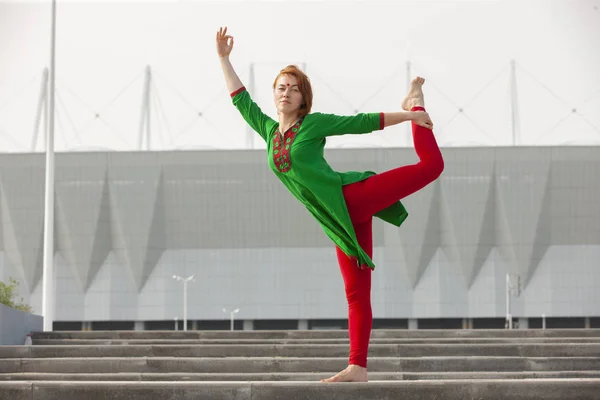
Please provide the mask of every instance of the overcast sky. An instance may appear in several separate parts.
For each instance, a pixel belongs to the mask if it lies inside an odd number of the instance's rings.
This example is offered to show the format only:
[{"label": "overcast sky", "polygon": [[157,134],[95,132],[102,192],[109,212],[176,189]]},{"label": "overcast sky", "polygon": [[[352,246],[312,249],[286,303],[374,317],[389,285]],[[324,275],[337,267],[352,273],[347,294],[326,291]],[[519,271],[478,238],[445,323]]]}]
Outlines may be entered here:
[{"label": "overcast sky", "polygon": [[[515,60],[518,143],[531,145],[600,143],[600,0],[448,1],[193,1],[58,1],[57,34],[57,91],[56,150],[98,148],[135,151],[138,147],[145,67],[152,67],[151,149],[212,147],[217,148],[245,148],[246,127],[229,100],[215,50],[215,31],[226,24],[236,39],[231,61],[247,87],[251,63],[255,67],[253,98],[274,118],[271,85],[275,74],[287,64],[305,65],[315,91],[313,111],[347,114],[358,112],[398,111],[406,89],[407,74],[425,76],[426,105],[433,119],[439,140],[444,146],[511,145],[511,59]],[[30,152],[44,67],[49,66],[51,5],[49,1],[0,1],[0,152]],[[399,125],[371,135],[342,137],[327,141],[329,146],[405,146],[409,143],[406,129]],[[257,135],[253,147],[264,147]],[[44,147],[38,140],[37,151]]]}]

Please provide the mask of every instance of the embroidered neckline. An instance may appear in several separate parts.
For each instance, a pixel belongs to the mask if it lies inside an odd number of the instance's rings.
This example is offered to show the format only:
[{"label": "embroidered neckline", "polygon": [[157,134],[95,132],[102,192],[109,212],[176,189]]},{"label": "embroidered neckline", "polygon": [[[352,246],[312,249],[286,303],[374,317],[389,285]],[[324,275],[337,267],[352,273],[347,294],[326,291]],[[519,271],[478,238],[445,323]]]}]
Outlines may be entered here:
[{"label": "embroidered neckline", "polygon": [[282,135],[279,131],[279,126],[275,132],[273,140],[273,160],[276,167],[279,172],[287,172],[291,169],[292,165],[290,154],[292,144],[298,132],[303,120],[301,117]]}]

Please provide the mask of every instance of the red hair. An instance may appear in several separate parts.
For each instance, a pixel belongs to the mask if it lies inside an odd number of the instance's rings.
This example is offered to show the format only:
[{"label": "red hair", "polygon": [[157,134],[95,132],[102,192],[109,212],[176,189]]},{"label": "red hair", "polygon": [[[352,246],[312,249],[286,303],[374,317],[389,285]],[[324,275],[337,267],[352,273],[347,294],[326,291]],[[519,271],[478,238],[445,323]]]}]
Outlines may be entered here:
[{"label": "red hair", "polygon": [[275,79],[273,83],[273,88],[274,90],[278,79],[283,75],[289,75],[295,77],[297,80],[300,93],[302,94],[303,102],[299,110],[299,117],[303,117],[311,112],[313,96],[310,80],[308,77],[301,69],[294,65],[289,65],[281,70]]}]

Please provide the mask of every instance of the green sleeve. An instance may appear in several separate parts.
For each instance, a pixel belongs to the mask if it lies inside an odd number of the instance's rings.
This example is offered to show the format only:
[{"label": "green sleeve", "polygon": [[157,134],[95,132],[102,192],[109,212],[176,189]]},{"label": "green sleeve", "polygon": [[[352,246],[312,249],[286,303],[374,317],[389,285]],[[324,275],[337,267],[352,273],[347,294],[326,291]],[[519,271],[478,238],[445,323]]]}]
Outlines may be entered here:
[{"label": "green sleeve", "polygon": [[312,113],[309,118],[314,125],[311,130],[318,136],[322,137],[349,134],[362,134],[384,129],[384,113],[361,113],[351,116],[341,116],[332,114]]},{"label": "green sleeve", "polygon": [[244,119],[254,131],[255,131],[266,141],[268,137],[276,125],[278,123],[262,112],[260,108],[251,98],[244,86],[231,94],[233,104],[238,110]]}]

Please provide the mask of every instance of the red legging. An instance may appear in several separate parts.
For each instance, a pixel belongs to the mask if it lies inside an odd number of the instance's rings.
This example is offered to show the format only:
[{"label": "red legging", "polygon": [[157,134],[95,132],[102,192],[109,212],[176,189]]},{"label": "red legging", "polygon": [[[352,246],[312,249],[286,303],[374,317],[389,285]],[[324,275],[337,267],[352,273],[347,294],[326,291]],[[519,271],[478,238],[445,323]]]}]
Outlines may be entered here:
[{"label": "red legging", "polygon": [[[436,179],[443,172],[444,164],[441,153],[431,130],[412,123],[412,133],[415,150],[419,158],[419,162],[413,165],[404,166],[372,176],[365,180],[344,186],[343,191],[350,216],[352,220],[359,244],[368,255],[372,257],[373,246],[372,241],[372,217],[376,213],[405,197],[421,189]],[[344,282],[349,312],[349,327],[350,351],[349,364],[355,364],[366,368],[368,348],[372,323],[372,314],[370,297],[372,272],[370,268],[359,269],[355,261],[336,247],[337,256]],[[411,111],[426,110],[422,107],[413,107]]]}]

